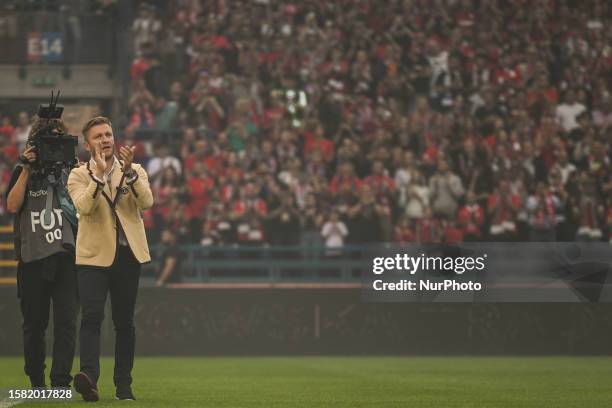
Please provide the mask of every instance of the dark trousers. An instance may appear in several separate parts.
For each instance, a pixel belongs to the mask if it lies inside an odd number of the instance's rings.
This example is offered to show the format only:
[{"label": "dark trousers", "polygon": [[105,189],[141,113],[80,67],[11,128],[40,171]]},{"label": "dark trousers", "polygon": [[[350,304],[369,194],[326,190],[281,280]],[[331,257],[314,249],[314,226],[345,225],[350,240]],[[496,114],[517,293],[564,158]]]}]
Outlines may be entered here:
[{"label": "dark trousers", "polygon": [[32,387],[41,387],[45,385],[45,363],[46,353],[45,334],[49,320],[50,304],[53,303],[53,357],[50,377],[52,386],[60,387],[69,386],[72,379],[70,374],[75,351],[76,323],[78,308],[75,266],[73,255],[66,252],[55,254],[37,261],[25,263],[19,262],[17,271],[20,302],[23,319],[23,335],[25,366],[24,371],[30,378]]},{"label": "dark trousers", "polygon": [[112,317],[116,334],[115,341],[115,355],[114,382],[117,387],[131,385],[132,381],[131,373],[133,366],[135,350],[134,308],[136,300],[141,266],[127,246],[117,246],[117,252],[113,264],[107,268],[78,265],[78,285],[82,316],[80,331],[80,341],[81,371],[86,373],[96,384],[100,373],[99,359],[100,355],[100,330],[103,319],[107,293],[110,293]]}]

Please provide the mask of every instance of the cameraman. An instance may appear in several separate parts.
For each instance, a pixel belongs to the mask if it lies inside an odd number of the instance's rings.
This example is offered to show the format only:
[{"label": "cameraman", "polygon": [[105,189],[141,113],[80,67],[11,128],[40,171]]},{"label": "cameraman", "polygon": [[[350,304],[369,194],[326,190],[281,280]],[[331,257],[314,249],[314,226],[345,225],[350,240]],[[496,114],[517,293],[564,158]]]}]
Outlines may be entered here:
[{"label": "cameraman", "polygon": [[52,387],[68,387],[72,379],[70,374],[75,350],[76,318],[78,309],[74,251],[74,232],[60,205],[58,190],[65,189],[69,169],[62,169],[62,173],[57,182],[48,176],[48,171],[37,165],[36,139],[42,132],[49,131],[53,134],[67,133],[67,128],[61,120],[36,118],[33,123],[25,150],[14,170],[7,191],[7,207],[9,212],[14,213],[15,251],[18,262],[17,271],[17,284],[23,318],[23,330],[25,369],[33,388],[45,388],[45,332],[48,324],[51,300],[53,304],[53,320],[54,332],[53,359],[50,376]]}]

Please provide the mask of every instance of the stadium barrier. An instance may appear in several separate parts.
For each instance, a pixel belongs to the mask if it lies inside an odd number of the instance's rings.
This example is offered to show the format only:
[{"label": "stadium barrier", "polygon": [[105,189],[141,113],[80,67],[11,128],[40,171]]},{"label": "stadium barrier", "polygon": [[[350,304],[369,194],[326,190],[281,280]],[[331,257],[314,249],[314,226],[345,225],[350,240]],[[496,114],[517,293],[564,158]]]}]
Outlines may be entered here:
[{"label": "stadium barrier", "polygon": [[[564,303],[537,304],[362,303],[359,291],[348,287],[318,285],[318,289],[303,289],[298,286],[243,285],[239,290],[233,285],[219,284],[205,289],[141,288],[136,311],[137,355],[349,355],[355,354],[446,355],[612,355],[612,304]],[[21,317],[15,287],[0,287],[0,354],[17,356],[22,353]],[[110,309],[103,326],[102,349],[106,355],[112,355],[114,339]]]},{"label": "stadium barrier", "polygon": [[[261,245],[257,246],[233,245],[215,246],[183,245],[178,248],[181,254],[182,264],[181,269],[183,282],[191,283],[241,280],[256,281],[359,281],[363,272],[364,260],[367,252],[372,250],[373,246],[346,246],[340,249],[334,249],[331,255],[324,247],[280,246]],[[143,272],[143,279],[153,279],[162,259],[164,246],[151,246],[152,263],[146,266]]]}]

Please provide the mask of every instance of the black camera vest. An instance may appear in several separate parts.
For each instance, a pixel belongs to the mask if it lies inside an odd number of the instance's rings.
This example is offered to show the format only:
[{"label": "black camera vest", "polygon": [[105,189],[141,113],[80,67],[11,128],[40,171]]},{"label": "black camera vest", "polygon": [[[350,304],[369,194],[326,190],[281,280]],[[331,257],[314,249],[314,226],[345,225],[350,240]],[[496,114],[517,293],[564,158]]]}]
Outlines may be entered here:
[{"label": "black camera vest", "polygon": [[[75,243],[75,237],[70,223],[61,207],[57,190],[64,186],[53,186],[46,182],[33,182],[29,180],[23,204],[16,221],[15,230],[17,236],[15,249],[17,258],[24,262],[30,262],[42,259],[59,252],[69,251],[74,253]],[[49,197],[52,201],[48,202]]]}]

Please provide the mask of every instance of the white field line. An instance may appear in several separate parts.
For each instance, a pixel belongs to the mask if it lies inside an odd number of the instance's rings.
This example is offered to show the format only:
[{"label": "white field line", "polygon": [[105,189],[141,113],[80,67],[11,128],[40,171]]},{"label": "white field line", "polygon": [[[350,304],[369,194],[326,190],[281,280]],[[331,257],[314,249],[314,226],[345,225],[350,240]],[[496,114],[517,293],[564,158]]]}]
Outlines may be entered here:
[{"label": "white field line", "polygon": [[18,401],[0,401],[0,408],[8,408],[16,405],[22,402],[23,401],[16,400]]}]

